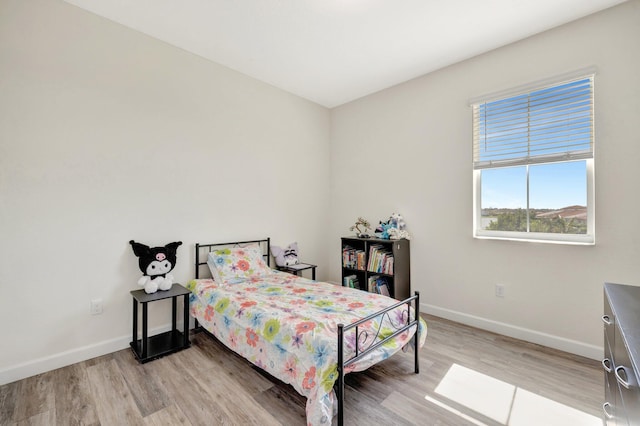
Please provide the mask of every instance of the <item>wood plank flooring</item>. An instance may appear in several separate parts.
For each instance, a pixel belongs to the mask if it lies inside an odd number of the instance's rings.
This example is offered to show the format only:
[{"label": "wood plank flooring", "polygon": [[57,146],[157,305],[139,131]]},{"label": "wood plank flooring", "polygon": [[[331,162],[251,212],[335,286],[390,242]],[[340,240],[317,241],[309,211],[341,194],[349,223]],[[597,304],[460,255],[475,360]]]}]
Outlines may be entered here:
[{"label": "wood plank flooring", "polygon": [[[305,399],[288,386],[262,372],[205,333],[191,334],[192,346],[188,349],[142,365],[138,364],[129,349],[120,351],[5,385],[0,387],[0,425],[277,425],[305,425]],[[493,383],[539,399],[530,409],[549,412],[547,403],[555,404],[552,411],[559,407],[600,418],[603,399],[603,372],[598,362],[459,324],[432,316],[425,316],[429,328],[426,343],[420,354],[420,375],[413,374],[413,354],[401,353],[364,372],[347,375],[345,418],[346,425],[450,425],[454,426],[515,424],[518,402],[511,401],[506,420],[485,411],[498,392],[470,382],[471,377],[487,378],[487,383]],[[476,410],[455,392],[453,396],[439,389],[447,383],[454,370],[473,374],[461,382],[460,395],[473,391],[475,385],[482,390],[471,396],[477,401],[489,400]]]}]

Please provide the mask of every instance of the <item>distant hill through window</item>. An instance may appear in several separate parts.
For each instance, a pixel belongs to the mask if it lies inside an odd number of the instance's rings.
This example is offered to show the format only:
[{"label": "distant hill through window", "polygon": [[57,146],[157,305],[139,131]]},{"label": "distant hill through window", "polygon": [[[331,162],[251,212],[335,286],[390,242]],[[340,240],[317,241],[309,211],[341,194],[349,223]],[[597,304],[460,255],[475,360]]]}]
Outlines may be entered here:
[{"label": "distant hill through window", "polygon": [[534,232],[557,233],[585,234],[587,229],[587,206],[572,205],[558,209],[529,209],[529,215],[530,229],[527,229],[527,210],[520,208],[516,209],[502,208],[487,208],[482,210],[482,229],[496,231]]}]

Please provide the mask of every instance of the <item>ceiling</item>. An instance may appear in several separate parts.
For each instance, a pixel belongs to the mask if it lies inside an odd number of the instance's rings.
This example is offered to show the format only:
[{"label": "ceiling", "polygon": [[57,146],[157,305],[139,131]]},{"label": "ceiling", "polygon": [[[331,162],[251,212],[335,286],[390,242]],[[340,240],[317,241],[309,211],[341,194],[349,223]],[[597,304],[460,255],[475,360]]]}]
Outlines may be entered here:
[{"label": "ceiling", "polygon": [[625,0],[185,0],[64,0],[70,3],[153,37],[327,107],[331,108],[521,39],[618,4]]}]

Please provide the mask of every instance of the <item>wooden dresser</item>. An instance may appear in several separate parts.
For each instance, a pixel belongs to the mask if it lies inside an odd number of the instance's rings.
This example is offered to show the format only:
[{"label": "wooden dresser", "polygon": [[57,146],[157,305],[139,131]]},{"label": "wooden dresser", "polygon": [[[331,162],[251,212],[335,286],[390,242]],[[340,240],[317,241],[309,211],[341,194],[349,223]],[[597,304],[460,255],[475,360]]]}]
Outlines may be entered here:
[{"label": "wooden dresser", "polygon": [[606,425],[640,426],[640,389],[639,385],[640,373],[640,287],[617,284],[604,283],[604,314],[602,318],[604,325],[604,357],[602,364],[605,371],[605,401],[603,405],[603,417]]}]

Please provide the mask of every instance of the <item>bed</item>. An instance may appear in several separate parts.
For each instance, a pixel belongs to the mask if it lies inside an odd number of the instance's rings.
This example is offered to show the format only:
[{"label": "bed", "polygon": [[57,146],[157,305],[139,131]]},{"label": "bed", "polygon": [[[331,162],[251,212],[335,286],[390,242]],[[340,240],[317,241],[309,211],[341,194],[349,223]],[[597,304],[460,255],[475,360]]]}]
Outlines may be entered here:
[{"label": "bed", "polygon": [[197,328],[201,327],[232,350],[278,379],[293,386],[296,391],[307,398],[306,413],[308,425],[330,425],[335,414],[339,425],[343,425],[344,407],[344,377],[347,373],[364,370],[401,350],[413,350],[415,374],[419,373],[418,348],[423,345],[426,337],[426,323],[419,317],[419,293],[401,302],[387,297],[333,284],[315,281],[271,269],[269,251],[271,241],[267,239],[211,244],[196,244],[195,279],[189,282],[191,315],[195,318]]}]

